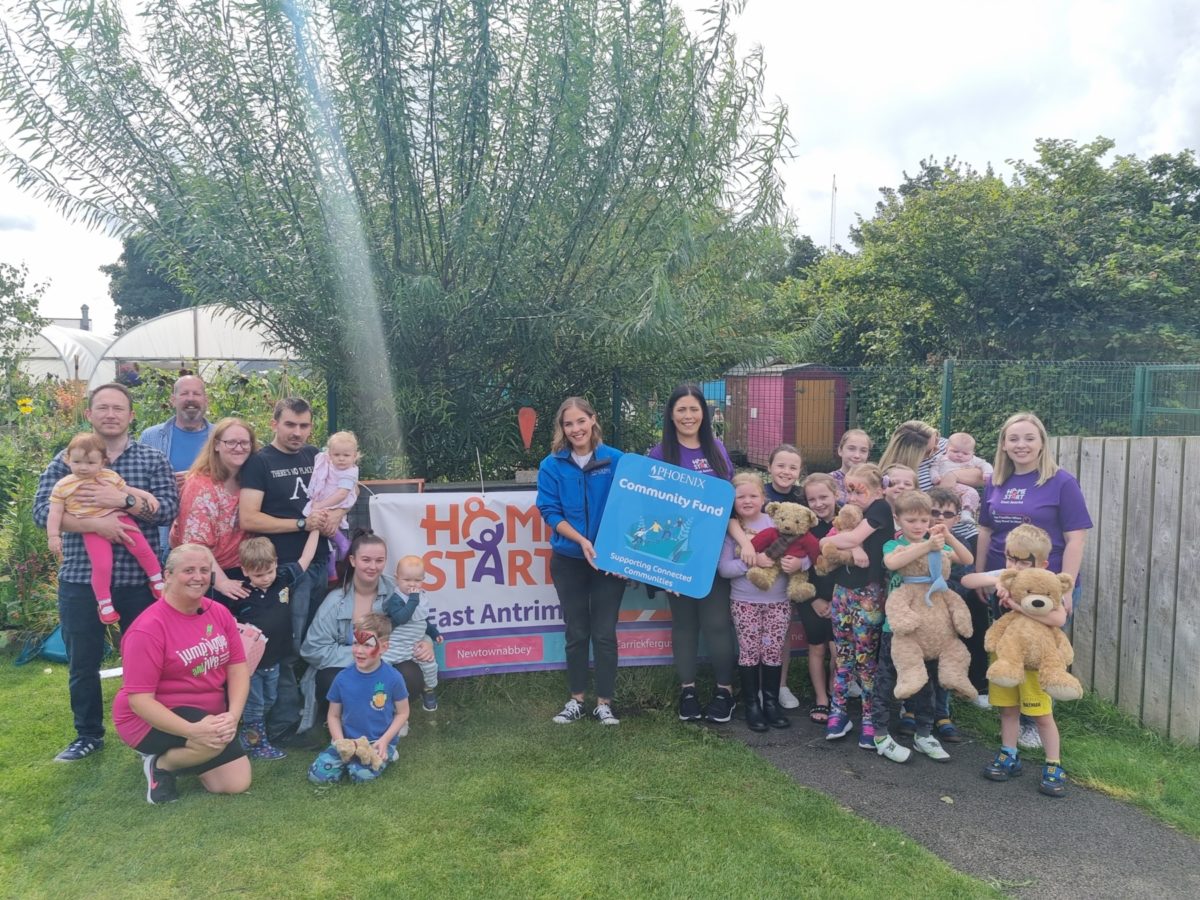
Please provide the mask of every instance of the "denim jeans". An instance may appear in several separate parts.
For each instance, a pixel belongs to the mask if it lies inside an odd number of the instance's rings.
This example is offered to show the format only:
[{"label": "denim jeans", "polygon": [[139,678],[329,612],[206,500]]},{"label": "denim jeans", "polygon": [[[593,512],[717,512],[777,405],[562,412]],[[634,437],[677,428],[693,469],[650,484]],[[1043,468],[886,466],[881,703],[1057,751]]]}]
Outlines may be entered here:
[{"label": "denim jeans", "polygon": [[[104,709],[99,673],[105,649],[106,626],[99,620],[95,595],[90,584],[60,582],[58,590],[58,609],[63,636],[68,655],[69,693],[75,728],[79,737],[102,738],[105,732]],[[153,603],[154,599],[147,582],[132,586],[113,586],[112,601],[119,615],[122,632],[144,610]]]},{"label": "denim jeans", "polygon": [[263,719],[266,711],[274,707],[277,699],[280,676],[281,664],[277,663],[265,668],[259,667],[251,677],[249,692],[243,711],[243,718],[246,722],[250,722]]},{"label": "denim jeans", "polygon": [[[269,740],[274,742],[293,734],[300,723],[303,705],[296,668],[301,663],[297,652],[281,660],[277,694],[274,705],[266,709],[266,721]],[[293,631],[293,647],[298,651],[312,617],[327,592],[324,564],[310,566],[306,573],[292,586],[290,597]]]}]

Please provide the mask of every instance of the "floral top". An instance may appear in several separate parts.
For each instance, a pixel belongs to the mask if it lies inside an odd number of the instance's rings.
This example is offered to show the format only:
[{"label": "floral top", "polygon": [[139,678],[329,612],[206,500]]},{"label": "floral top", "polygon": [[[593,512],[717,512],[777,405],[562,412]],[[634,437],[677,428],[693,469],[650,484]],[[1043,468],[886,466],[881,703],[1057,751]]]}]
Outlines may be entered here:
[{"label": "floral top", "polygon": [[195,474],[186,479],[181,490],[179,514],[171,528],[169,543],[172,548],[184,543],[195,543],[208,547],[213,553],[217,563],[222,569],[229,570],[240,566],[238,547],[247,536],[238,525],[239,490],[231,491],[208,476]]}]

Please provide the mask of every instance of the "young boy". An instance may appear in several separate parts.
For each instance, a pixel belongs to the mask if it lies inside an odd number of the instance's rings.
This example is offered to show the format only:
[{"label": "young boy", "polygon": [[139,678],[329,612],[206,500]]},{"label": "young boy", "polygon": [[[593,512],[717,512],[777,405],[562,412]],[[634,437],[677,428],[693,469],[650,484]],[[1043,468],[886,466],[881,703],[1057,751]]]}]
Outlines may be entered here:
[{"label": "young boy", "polygon": [[[983,646],[984,635],[991,622],[987,605],[979,600],[974,591],[964,588],[961,583],[962,577],[970,568],[953,563],[948,581],[951,589],[962,596],[972,616],[973,635],[963,640],[972,656],[969,676],[979,695],[975,703],[982,708],[988,708],[986,671],[988,662]],[[973,547],[977,541],[978,529],[973,523],[961,521],[959,496],[952,488],[934,487],[929,492],[933,522],[945,525],[965,547]],[[954,743],[961,742],[961,738],[951,716],[950,693],[939,685],[934,688],[934,708],[937,734],[943,742]]]},{"label": "young boy", "polygon": [[[900,525],[900,537],[884,544],[884,566],[893,573],[933,552],[950,552],[952,563],[969,566],[973,558],[969,550],[942,524],[931,525],[931,503],[928,495],[918,491],[907,491],[895,497],[893,509]],[[900,701],[895,699],[896,671],[891,654],[893,635],[889,622],[885,621],[881,634],[879,664],[876,677],[876,702],[874,707],[875,745],[876,753],[896,762],[906,762],[911,755],[911,751],[899,744],[889,732],[889,722],[894,715],[898,718]],[[951,759],[932,732],[934,721],[934,676],[917,694],[906,699],[905,704],[915,717],[914,748],[937,762],[945,762]],[[898,575],[893,574],[892,587],[896,585]]]},{"label": "young boy", "polygon": [[[336,783],[345,774],[354,782],[374,781],[398,755],[396,747],[400,731],[409,719],[409,699],[404,679],[394,667],[383,663],[383,654],[388,648],[393,624],[383,613],[368,613],[354,624],[353,665],[338,673],[328,691],[329,708],[327,723],[332,743],[315,760],[309,770],[309,780],[318,784]],[[355,740],[365,736],[383,762],[376,769],[354,758],[344,762],[334,744],[343,739]]]},{"label": "young boy", "polygon": [[[1023,684],[1016,687],[989,686],[990,704],[1000,710],[1001,730],[1001,748],[995,760],[983,769],[983,776],[994,781],[1005,781],[1023,773],[1017,745],[1021,714],[1029,716],[1035,724],[1045,751],[1046,760],[1038,790],[1050,797],[1065,797],[1065,773],[1061,766],[1061,746],[1059,733],[1053,716],[1052,699],[1041,689],[1036,670],[1027,670]],[[1005,547],[1007,569],[1045,568],[1051,551],[1051,539],[1044,530],[1029,524],[1021,524],[1007,535]],[[964,587],[989,589],[997,587],[1000,571],[965,575],[962,580]],[[1067,621],[1067,611],[1061,607],[1050,616],[1039,620],[1054,627],[1062,627]]]},{"label": "young boy", "polygon": [[252,759],[274,760],[284,758],[286,753],[269,742],[265,725],[266,716],[277,700],[281,661],[293,653],[291,611],[289,600],[290,588],[306,571],[315,553],[316,545],[306,546],[299,560],[279,567],[274,544],[266,536],[244,540],[239,546],[239,561],[249,586],[249,594],[243,599],[220,598],[239,622],[256,625],[267,639],[263,656],[251,677],[250,690],[244,709],[240,737],[243,747]]},{"label": "young boy", "polygon": [[[444,640],[437,628],[430,619],[429,609],[423,602],[422,586],[425,578],[425,567],[421,557],[410,555],[400,558],[395,573],[398,588],[387,601],[385,609],[394,627],[391,643],[395,648],[404,650],[408,658],[412,658],[412,649],[417,641],[426,636],[440,644]],[[428,712],[437,711],[438,705],[435,691],[438,681],[438,665],[435,659],[427,661],[416,661],[421,670],[425,687],[422,700],[423,709]]]}]

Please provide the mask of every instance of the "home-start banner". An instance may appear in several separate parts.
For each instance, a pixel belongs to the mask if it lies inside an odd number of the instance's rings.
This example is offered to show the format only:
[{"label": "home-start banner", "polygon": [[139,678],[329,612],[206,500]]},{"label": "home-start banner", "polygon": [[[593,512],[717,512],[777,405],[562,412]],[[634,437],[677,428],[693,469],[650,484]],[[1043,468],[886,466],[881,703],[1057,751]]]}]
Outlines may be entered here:
[{"label": "home-start banner", "polygon": [[[426,600],[446,641],[437,651],[443,677],[565,668],[563,620],[550,575],[549,531],[535,506],[535,491],[503,491],[484,494],[468,493],[378,494],[370,498],[371,528],[385,539],[389,553],[389,575],[401,555],[420,555],[426,561]],[[636,584],[627,587],[617,630],[621,665],[669,664],[672,660],[670,620],[665,593]]]}]

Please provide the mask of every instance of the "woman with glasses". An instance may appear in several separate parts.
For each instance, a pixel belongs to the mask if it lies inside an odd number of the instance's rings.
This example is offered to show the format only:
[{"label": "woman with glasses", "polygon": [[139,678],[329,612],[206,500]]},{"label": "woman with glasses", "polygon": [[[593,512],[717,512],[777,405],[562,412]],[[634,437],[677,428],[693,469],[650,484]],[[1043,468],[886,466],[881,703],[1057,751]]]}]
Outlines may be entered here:
[{"label": "woman with glasses", "polygon": [[215,573],[215,588],[228,599],[243,599],[249,592],[244,584],[238,553],[239,545],[247,536],[239,524],[240,473],[247,460],[259,449],[252,426],[238,418],[224,418],[215,425],[184,480],[180,495],[180,510],[170,532],[170,546],[176,547],[186,543],[198,544],[211,550],[219,568]]}]

